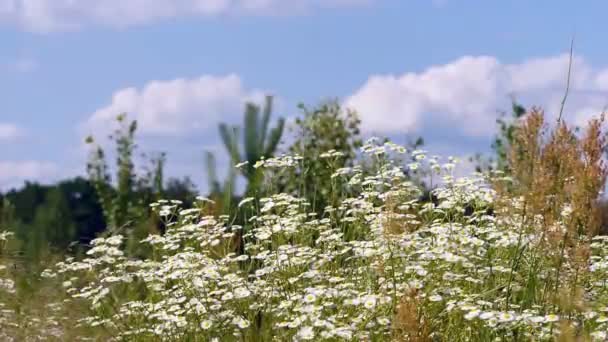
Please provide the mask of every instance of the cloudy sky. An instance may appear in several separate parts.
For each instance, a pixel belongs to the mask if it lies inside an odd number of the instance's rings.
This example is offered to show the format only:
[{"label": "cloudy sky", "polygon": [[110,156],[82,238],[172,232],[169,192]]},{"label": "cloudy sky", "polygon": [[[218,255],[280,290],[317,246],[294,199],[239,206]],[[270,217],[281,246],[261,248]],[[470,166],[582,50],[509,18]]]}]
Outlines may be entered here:
[{"label": "cloudy sky", "polygon": [[83,139],[87,134],[106,135],[116,114],[127,112],[140,123],[139,142],[142,152],[168,151],[169,174],[176,176],[189,175],[204,188],[205,180],[203,150],[220,150],[217,122],[241,123],[243,103],[272,93],[279,100],[276,115],[297,116],[297,103],[313,105],[326,98],[337,98],[360,113],[366,135],[388,135],[398,142],[421,135],[428,141],[427,150],[444,155],[467,155],[488,150],[498,112],[509,109],[510,95],[529,105],[541,105],[554,116],[565,88],[570,40],[575,36],[575,52],[570,95],[564,117],[578,124],[608,106],[608,49],[602,35],[608,4],[604,1],[571,2],[567,1],[337,0],[0,0],[0,93],[0,189],[22,184],[25,179],[47,182],[84,173],[86,154]]}]

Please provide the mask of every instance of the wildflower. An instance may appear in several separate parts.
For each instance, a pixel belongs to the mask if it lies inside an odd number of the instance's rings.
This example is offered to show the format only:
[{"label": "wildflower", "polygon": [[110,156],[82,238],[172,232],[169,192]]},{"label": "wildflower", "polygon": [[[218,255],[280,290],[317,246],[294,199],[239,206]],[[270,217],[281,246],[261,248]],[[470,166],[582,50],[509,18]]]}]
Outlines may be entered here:
[{"label": "wildflower", "polygon": [[216,202],[206,197],[201,196],[197,196],[196,199],[198,201],[204,203],[208,203],[213,204]]},{"label": "wildflower", "polygon": [[309,326],[304,326],[298,331],[297,335],[300,339],[305,340],[310,340],[314,339],[315,334],[314,333],[313,327]]},{"label": "wildflower", "polygon": [[529,318],[530,321],[534,323],[543,323],[545,321],[545,317],[541,316],[533,316]]},{"label": "wildflower", "polygon": [[179,212],[179,215],[182,216],[186,216],[191,214],[195,214],[200,212],[200,209],[196,208],[191,208],[189,209],[184,209]]},{"label": "wildflower", "polygon": [[302,318],[298,317],[297,317],[286,325],[292,329],[296,328],[300,326],[303,320]]},{"label": "wildflower", "polygon": [[250,296],[251,292],[247,289],[243,287],[238,287],[240,288],[235,289],[234,294],[235,298],[240,299],[245,298]]},{"label": "wildflower", "polygon": [[597,316],[598,315],[597,312],[593,311],[588,311],[586,312],[585,312],[583,316],[587,319],[591,319]]},{"label": "wildflower", "polygon": [[208,320],[203,320],[200,325],[203,330],[209,330],[212,326],[213,325],[212,321]]},{"label": "wildflower", "polygon": [[323,159],[330,158],[332,156],[332,152],[335,150],[331,150],[326,152],[325,152],[319,155],[319,158]]},{"label": "wildflower", "polygon": [[243,167],[244,166],[245,166],[250,162],[246,161],[242,161],[244,162],[241,162],[235,165],[235,168],[239,169]]},{"label": "wildflower", "polygon": [[347,328],[339,328],[334,331],[334,333],[335,335],[343,339],[347,340],[351,340],[352,339],[353,331]]},{"label": "wildflower", "polygon": [[566,218],[570,217],[573,212],[572,206],[570,205],[565,205],[562,210],[561,212],[561,216],[565,218]]},{"label": "wildflower", "polygon": [[249,327],[250,326],[250,322],[239,316],[233,319],[233,324],[235,324],[238,328],[243,329],[245,329]]},{"label": "wildflower", "polygon": [[545,322],[557,322],[559,320],[559,316],[558,316],[554,314],[550,314],[545,316]]},{"label": "wildflower", "polygon": [[366,296],[368,297],[364,298],[363,305],[366,309],[370,310],[374,308],[376,305],[376,298],[373,296]]},{"label": "wildflower", "polygon": [[1,232],[0,233],[0,241],[7,241],[9,237],[13,236],[15,234],[12,232],[7,231],[3,231]]},{"label": "wildflower", "polygon": [[509,322],[514,320],[515,318],[516,317],[512,314],[508,312],[504,312],[499,314],[498,319],[501,322]]},{"label": "wildflower", "polygon": [[255,236],[258,240],[266,240],[270,238],[271,234],[270,234],[267,232],[258,232],[260,233],[256,233]]},{"label": "wildflower", "polygon": [[239,256],[234,259],[235,261],[239,261],[240,262],[245,261],[249,259],[249,256],[245,254]]},{"label": "wildflower", "polygon": [[254,198],[252,197],[248,197],[244,199],[239,202],[238,206],[239,208],[249,203],[254,201]]},{"label": "wildflower", "polygon": [[467,320],[471,320],[479,316],[481,310],[475,309],[470,311],[463,317]]},{"label": "wildflower", "polygon": [[303,297],[305,303],[312,303],[316,301],[316,297],[313,293],[309,293],[305,295],[304,298]]},{"label": "wildflower", "polygon": [[495,313],[493,312],[484,312],[479,315],[480,320],[481,319],[484,320],[488,320],[494,317],[495,315]]},{"label": "wildflower", "polygon": [[429,297],[429,300],[432,302],[438,302],[442,300],[443,298],[442,296],[438,295],[433,295]]},{"label": "wildflower", "polygon": [[386,326],[390,324],[390,320],[388,318],[384,317],[381,317],[377,319],[378,323],[381,325],[382,325]]},{"label": "wildflower", "polygon": [[428,273],[428,271],[422,268],[419,268],[416,272],[416,274],[423,277],[427,275]]}]

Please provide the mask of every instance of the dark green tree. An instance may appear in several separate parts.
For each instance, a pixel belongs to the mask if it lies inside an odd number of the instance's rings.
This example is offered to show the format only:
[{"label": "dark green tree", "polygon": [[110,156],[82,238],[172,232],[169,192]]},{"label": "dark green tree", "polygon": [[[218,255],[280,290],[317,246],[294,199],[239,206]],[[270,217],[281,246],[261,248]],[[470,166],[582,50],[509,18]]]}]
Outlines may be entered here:
[{"label": "dark green tree", "polygon": [[103,214],[94,187],[88,180],[80,177],[63,181],[55,185],[41,185],[34,183],[28,183],[20,189],[13,189],[2,196],[0,227],[4,226],[15,232],[17,239],[24,247],[31,241],[36,241],[56,251],[65,252],[66,247],[75,240],[85,245],[98,234],[105,226]]},{"label": "dark green tree", "polygon": [[168,179],[164,188],[164,197],[168,199],[174,199],[182,201],[185,208],[191,208],[195,201],[196,197],[198,193],[195,185],[192,180],[188,176],[183,178],[170,178]]},{"label": "dark green tree", "polygon": [[15,218],[19,221],[25,224],[29,224],[33,221],[35,209],[39,206],[44,203],[45,197],[49,187],[33,182],[26,181],[23,187],[19,189],[13,189],[7,192],[4,196],[12,206]]},{"label": "dark green tree", "polygon": [[4,196],[0,195],[0,231],[7,230],[11,230],[12,225],[16,222],[15,210],[15,206]]},{"label": "dark green tree", "polygon": [[96,190],[89,180],[81,177],[62,181],[56,185],[66,200],[69,206],[71,219],[76,227],[76,239],[82,244],[87,244],[101,232],[103,231],[106,225],[104,219],[103,213]]},{"label": "dark green tree", "polygon": [[33,221],[28,227],[27,239],[24,241],[25,245],[25,255],[35,261],[38,261],[52,253],[65,253],[69,245],[77,239],[76,232],[76,228],[68,202],[64,195],[59,188],[54,187],[47,192],[44,203],[36,208]]}]

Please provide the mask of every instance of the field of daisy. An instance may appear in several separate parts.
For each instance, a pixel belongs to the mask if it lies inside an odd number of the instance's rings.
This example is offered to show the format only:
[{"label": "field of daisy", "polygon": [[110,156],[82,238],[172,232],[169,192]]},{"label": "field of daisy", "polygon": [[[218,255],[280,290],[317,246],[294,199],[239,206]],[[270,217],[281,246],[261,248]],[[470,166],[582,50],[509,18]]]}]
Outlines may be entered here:
[{"label": "field of daisy", "polygon": [[[311,160],[296,153],[261,159],[254,164],[240,163],[236,169],[254,169],[264,190],[239,200],[228,214],[216,211],[218,198],[200,197],[187,209],[180,200],[158,200],[149,207],[163,221],[164,231],[148,235],[136,243],[143,254],[128,252],[132,245],[121,231],[92,239],[89,249],[48,265],[36,297],[39,305],[15,305],[16,279],[9,264],[0,267],[0,336],[2,340],[246,341],[558,341],[606,340],[608,322],[608,237],[599,235],[598,194],[604,189],[607,171],[602,158],[607,144],[602,130],[603,118],[591,121],[582,133],[576,133],[563,122],[545,122],[542,112],[532,111],[519,123],[508,151],[506,168],[460,176],[458,159],[433,156],[428,152],[370,138],[361,147],[357,161],[346,167],[340,161],[346,154],[336,150],[325,151],[313,162],[323,166],[328,186],[324,208],[315,207],[302,192],[318,174],[299,174]],[[11,232],[0,233],[0,249],[10,246]],[[280,188],[283,179],[293,180],[293,188]]]}]

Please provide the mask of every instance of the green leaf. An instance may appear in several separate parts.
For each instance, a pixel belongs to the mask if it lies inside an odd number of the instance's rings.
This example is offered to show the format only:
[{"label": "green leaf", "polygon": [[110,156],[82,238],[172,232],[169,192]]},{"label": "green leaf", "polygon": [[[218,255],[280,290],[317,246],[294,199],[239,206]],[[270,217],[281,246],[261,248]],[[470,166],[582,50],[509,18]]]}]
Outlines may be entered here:
[{"label": "green leaf", "polygon": [[278,144],[279,143],[283,133],[285,122],[284,118],[279,118],[277,125],[270,133],[269,139],[265,149],[264,155],[267,157],[273,156],[276,151]]},{"label": "green leaf", "polygon": [[261,155],[261,148],[258,143],[259,143],[259,128],[258,124],[259,118],[259,107],[249,102],[246,106],[244,128],[245,132],[244,141],[244,147],[247,161],[252,165],[260,159]]},{"label": "green leaf", "polygon": [[268,130],[268,127],[273,107],[273,97],[271,96],[266,96],[265,101],[265,105],[263,110],[263,114],[262,121],[260,129],[260,136],[259,145],[263,147],[265,143]]},{"label": "green leaf", "polygon": [[220,123],[219,128],[220,133],[221,137],[226,149],[231,156],[231,158],[238,160],[239,159],[238,152],[237,142],[236,137],[238,130],[235,126],[230,128],[224,123]]}]

